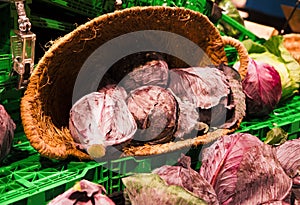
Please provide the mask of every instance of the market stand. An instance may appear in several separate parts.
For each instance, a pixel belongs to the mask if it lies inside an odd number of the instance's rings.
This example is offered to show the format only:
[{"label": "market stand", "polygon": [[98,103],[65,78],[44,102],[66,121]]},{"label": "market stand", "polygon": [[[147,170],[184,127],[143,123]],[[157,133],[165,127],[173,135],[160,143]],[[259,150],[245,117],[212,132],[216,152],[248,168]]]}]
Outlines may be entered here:
[{"label": "market stand", "polygon": [[[11,55],[8,51],[0,56],[0,62],[2,74],[1,91],[1,101],[18,125],[15,136],[13,148],[10,154],[4,162],[0,169],[0,204],[39,204],[48,202],[74,185],[75,182],[81,179],[86,179],[104,185],[109,194],[113,194],[123,189],[121,178],[136,172],[148,172],[163,164],[173,164],[177,160],[164,161],[167,159],[162,156],[160,160],[148,158],[148,159],[130,157],[101,163],[94,162],[62,161],[51,160],[43,157],[34,149],[30,145],[23,133],[21,120],[19,114],[19,107],[20,99],[23,94],[22,90],[16,90],[15,86],[17,79],[8,79],[8,75],[11,70]],[[247,132],[257,136],[263,140],[267,131],[275,127],[280,127],[289,133],[289,139],[299,138],[300,134],[299,96],[297,95],[290,100],[284,103],[278,105],[276,109],[265,119],[255,119],[247,121],[243,121],[238,132]],[[33,25],[39,24],[43,27],[52,28],[59,28],[65,32],[73,29],[72,24],[69,24],[47,20],[48,24],[37,22],[37,18],[33,17]],[[242,32],[241,39],[250,37],[257,41],[261,40],[252,33],[225,15],[222,15],[222,19]],[[74,2],[69,2],[68,9],[78,14],[83,14],[81,5],[76,7]],[[91,5],[88,5],[87,12],[93,16],[99,15],[103,13]],[[202,8],[191,4],[178,4],[178,6],[183,6],[204,13],[206,12]],[[226,50],[228,56],[233,62],[236,58],[236,53],[233,49],[228,47]],[[136,6],[136,2],[129,2],[124,2],[124,7],[131,7],[130,3]],[[194,166],[197,170],[200,166],[197,161],[194,161]],[[197,154],[197,150],[191,150],[190,155]],[[7,15],[8,13],[1,13],[1,15]],[[167,2],[169,6],[172,2]],[[6,33],[11,32],[6,29]],[[209,16],[211,13],[205,13]],[[97,10],[97,12],[89,12]]]}]

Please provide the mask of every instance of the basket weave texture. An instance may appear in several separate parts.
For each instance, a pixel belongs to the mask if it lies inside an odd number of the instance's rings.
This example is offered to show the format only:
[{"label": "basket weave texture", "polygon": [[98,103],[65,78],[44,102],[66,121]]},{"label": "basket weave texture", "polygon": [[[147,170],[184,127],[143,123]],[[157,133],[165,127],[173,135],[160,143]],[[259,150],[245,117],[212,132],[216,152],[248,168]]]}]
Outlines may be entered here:
[{"label": "basket weave texture", "polygon": [[[82,160],[89,160],[90,156],[83,151],[77,148],[68,128],[69,114],[72,104],[72,94],[77,75],[86,59],[100,46],[112,39],[124,34],[135,31],[148,30],[158,30],[171,32],[183,36],[197,44],[210,58],[212,63],[216,65],[227,62],[226,54],[224,50],[224,42],[218,31],[208,18],[200,13],[182,8],[174,8],[168,7],[154,6],[152,7],[134,7],[111,13],[100,16],[80,26],[70,33],[56,40],[39,62],[34,70],[24,96],[21,102],[21,115],[25,134],[33,147],[45,157],[64,160],[69,157],[73,157]],[[233,132],[239,125],[229,130],[219,130],[212,135],[206,136],[201,136],[193,141],[186,141],[187,145],[205,143],[207,137],[216,138],[214,137]],[[166,151],[182,147],[165,144],[161,149]],[[180,62],[169,60],[168,64],[173,64],[173,67],[181,67]],[[148,145],[143,148],[145,154],[155,154],[156,152],[150,149],[147,153]],[[127,155],[133,155],[139,151],[130,150]]]}]

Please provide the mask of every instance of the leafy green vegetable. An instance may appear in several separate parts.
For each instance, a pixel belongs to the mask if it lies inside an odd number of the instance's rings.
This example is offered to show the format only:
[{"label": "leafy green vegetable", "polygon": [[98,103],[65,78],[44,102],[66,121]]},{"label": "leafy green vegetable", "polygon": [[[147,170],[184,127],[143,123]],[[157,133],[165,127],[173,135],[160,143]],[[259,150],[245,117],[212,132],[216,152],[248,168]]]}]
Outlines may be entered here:
[{"label": "leafy green vegetable", "polygon": [[283,101],[294,95],[294,94],[298,92],[300,81],[300,66],[296,60],[295,60],[284,46],[283,43],[283,36],[274,36],[262,44],[257,43],[249,39],[242,42],[248,51],[249,55],[252,59],[272,65],[278,72],[280,76],[281,80],[282,88],[282,94],[281,101]]},{"label": "leafy green vegetable", "polygon": [[156,174],[143,173],[141,174],[137,174],[127,177],[121,179],[126,187],[125,191],[130,200],[132,205],[137,205],[141,204],[148,205],[158,204],[163,205],[171,204],[178,205],[203,205],[207,204],[206,202],[192,194],[192,193],[184,189],[183,187],[174,185],[167,185],[165,181]]},{"label": "leafy green vegetable", "polygon": [[288,137],[288,133],[283,130],[283,129],[279,127],[274,127],[276,128],[273,128],[269,131],[267,132],[266,139],[264,142],[266,144],[274,145],[278,145],[282,144],[286,141]]},{"label": "leafy green vegetable", "polygon": [[[231,0],[222,0],[220,1],[215,1],[222,10],[223,8],[223,13],[227,15],[242,25],[244,25],[244,21],[242,17],[240,15],[237,9],[233,3],[232,4]],[[236,37],[237,37],[240,35],[240,31],[239,31],[231,26],[227,23],[221,19],[218,23],[217,26],[218,30],[222,32],[229,36]]]}]

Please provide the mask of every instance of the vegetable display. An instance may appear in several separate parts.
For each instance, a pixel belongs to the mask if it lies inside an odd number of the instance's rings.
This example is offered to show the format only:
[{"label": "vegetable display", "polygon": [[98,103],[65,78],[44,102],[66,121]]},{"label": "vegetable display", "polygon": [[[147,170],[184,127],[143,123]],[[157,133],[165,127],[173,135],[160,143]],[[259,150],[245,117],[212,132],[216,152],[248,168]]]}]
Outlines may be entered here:
[{"label": "vegetable display", "polygon": [[14,137],[14,132],[16,128],[16,126],[12,119],[9,115],[5,109],[3,105],[0,105],[0,162],[7,156],[11,149]]}]

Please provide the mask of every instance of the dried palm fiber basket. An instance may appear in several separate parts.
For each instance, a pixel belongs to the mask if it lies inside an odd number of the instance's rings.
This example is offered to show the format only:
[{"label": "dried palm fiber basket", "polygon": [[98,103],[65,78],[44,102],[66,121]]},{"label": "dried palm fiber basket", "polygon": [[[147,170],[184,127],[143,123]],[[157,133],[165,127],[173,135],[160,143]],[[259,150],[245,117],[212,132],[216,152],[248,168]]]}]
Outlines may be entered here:
[{"label": "dried palm fiber basket", "polygon": [[[245,76],[248,63],[247,51],[238,41],[228,37],[223,39],[217,30],[207,17],[197,12],[182,8],[176,8],[157,6],[152,6],[148,7],[134,7],[99,16],[76,29],[70,33],[58,39],[54,43],[44,55],[37,65],[30,78],[30,82],[21,101],[21,116],[25,133],[31,144],[42,156],[63,160],[70,157],[82,160],[89,160],[90,156],[85,152],[77,148],[68,128],[69,112],[72,105],[72,94],[75,81],[81,67],[92,52],[100,46],[112,39],[124,34],[135,31],[148,30],[158,30],[171,32],[187,38],[196,44],[211,58],[211,62],[216,65],[227,62],[226,54],[224,50],[224,44],[230,44],[235,46],[240,54],[241,64],[239,71],[242,77]],[[232,129],[221,129],[211,133],[192,139],[158,145],[148,146],[148,145],[127,149],[124,155],[148,155],[152,154],[163,153],[184,147],[207,143],[219,136],[230,133],[237,129],[244,115],[245,107],[244,102],[240,102],[240,106],[235,109],[241,113],[238,121]],[[174,67],[181,67],[180,62],[171,58],[166,61]]]},{"label": "dried palm fiber basket", "polygon": [[300,34],[292,33],[291,34],[287,34],[283,35],[283,42],[284,46],[291,54],[297,61],[300,65]]}]

